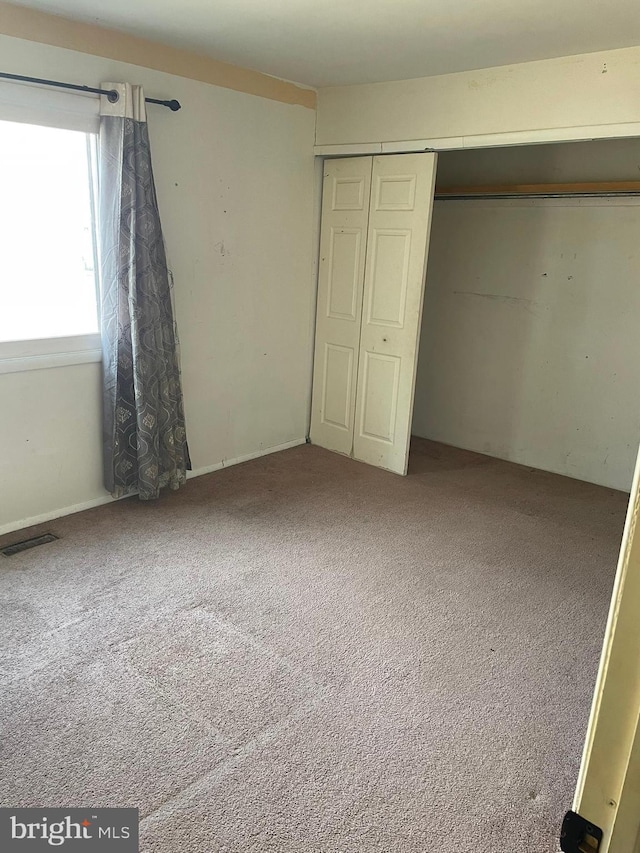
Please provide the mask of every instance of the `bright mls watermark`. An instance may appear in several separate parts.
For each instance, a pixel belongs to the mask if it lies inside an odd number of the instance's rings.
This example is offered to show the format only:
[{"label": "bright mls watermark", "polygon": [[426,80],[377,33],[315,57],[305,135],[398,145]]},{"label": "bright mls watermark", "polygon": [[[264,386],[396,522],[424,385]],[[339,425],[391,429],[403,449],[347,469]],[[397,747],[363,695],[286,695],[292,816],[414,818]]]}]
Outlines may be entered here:
[{"label": "bright mls watermark", "polygon": [[4,853],[28,853],[56,849],[79,853],[138,853],[138,808],[63,809],[59,808],[0,808],[0,850]]}]

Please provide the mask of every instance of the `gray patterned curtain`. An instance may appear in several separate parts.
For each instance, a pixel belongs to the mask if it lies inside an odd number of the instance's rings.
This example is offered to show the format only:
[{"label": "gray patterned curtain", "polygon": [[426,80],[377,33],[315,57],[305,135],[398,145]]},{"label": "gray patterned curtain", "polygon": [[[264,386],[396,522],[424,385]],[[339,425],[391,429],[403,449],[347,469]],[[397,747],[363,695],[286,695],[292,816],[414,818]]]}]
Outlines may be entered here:
[{"label": "gray patterned curtain", "polygon": [[179,488],[191,467],[186,437],[181,386],[169,276],[153,177],[143,89],[129,84],[103,83],[102,88],[118,90],[120,97],[115,105],[102,96],[99,141],[99,227],[103,377],[104,478],[106,489],[116,497],[135,492],[144,500],[157,498],[162,487]]}]

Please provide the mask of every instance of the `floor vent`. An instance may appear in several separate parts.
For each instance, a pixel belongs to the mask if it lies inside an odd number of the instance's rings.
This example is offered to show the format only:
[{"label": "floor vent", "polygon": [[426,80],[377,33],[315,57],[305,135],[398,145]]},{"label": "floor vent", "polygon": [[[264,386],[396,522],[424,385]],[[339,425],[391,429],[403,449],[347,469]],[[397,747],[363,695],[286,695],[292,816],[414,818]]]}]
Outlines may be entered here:
[{"label": "floor vent", "polygon": [[58,540],[58,537],[51,533],[47,533],[42,535],[21,541],[0,549],[0,553],[7,557],[11,556],[34,547]]}]

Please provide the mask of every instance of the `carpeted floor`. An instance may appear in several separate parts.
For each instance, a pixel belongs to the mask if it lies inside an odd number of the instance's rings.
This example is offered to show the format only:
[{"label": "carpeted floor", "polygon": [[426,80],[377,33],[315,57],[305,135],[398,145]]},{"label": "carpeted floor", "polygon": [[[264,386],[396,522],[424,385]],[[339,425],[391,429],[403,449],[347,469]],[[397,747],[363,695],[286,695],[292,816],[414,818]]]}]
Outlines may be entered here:
[{"label": "carpeted floor", "polygon": [[417,439],[408,478],[397,477],[307,445],[190,481],[185,489],[148,505],[132,499],[46,524],[61,540],[9,558],[0,557],[0,687],[1,723],[0,798],[3,806],[139,806],[141,815],[141,850],[162,853],[485,853],[556,851],[559,820],[571,804],[624,518],[627,495]]}]

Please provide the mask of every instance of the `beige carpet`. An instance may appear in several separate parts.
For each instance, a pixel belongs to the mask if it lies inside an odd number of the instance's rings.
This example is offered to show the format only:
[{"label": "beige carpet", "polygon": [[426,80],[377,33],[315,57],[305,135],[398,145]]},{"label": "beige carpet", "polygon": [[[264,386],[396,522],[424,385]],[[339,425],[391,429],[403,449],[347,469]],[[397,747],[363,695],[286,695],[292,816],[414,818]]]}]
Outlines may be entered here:
[{"label": "beige carpet", "polygon": [[141,811],[141,850],[162,853],[311,853],[544,853],[557,850],[558,822],[571,803],[625,512],[625,494],[418,440],[407,479],[382,472],[311,446],[301,447],[190,481],[185,489],[149,504],[129,500],[46,524],[61,540],[10,558],[0,557],[1,801],[9,806],[138,806]]}]

